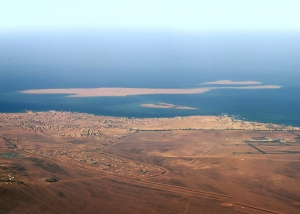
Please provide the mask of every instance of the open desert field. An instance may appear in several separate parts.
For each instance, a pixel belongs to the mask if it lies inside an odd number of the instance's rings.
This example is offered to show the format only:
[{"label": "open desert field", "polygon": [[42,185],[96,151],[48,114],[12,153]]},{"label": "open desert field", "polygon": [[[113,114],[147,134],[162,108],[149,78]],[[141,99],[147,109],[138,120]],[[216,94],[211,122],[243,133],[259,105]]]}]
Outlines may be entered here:
[{"label": "open desert field", "polygon": [[[191,117],[176,119],[136,119],[105,117],[76,113],[51,111],[47,112],[16,114],[0,114],[0,201],[1,213],[188,213],[300,213],[300,146],[298,129],[289,127],[284,131],[281,126],[272,125],[273,129],[257,130],[258,124],[246,124],[241,130],[241,121],[232,121],[229,125],[228,118],[208,117]],[[188,129],[189,120],[198,129]],[[232,127],[238,126],[238,129],[227,129],[228,125]],[[155,130],[158,126],[163,130]]]}]

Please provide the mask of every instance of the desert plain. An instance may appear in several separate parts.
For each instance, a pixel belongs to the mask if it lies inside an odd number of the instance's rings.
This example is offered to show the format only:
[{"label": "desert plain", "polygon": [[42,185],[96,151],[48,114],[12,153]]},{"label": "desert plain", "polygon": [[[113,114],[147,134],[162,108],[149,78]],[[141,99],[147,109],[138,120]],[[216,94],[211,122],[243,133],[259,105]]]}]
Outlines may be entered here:
[{"label": "desert plain", "polygon": [[276,213],[300,213],[300,128],[281,125],[242,121],[226,116],[200,116],[165,118],[126,118],[102,116],[80,113],[50,111],[46,112],[33,112],[29,111],[25,113],[0,114],[0,201],[1,213],[146,213]]}]

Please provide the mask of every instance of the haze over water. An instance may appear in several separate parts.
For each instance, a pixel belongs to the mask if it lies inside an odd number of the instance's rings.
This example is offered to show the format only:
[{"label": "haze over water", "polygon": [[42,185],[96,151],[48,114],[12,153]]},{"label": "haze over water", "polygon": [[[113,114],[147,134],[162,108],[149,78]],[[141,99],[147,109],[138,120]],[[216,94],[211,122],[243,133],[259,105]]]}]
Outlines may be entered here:
[{"label": "haze over water", "polygon": [[[23,112],[27,110],[41,111],[46,110],[55,110],[76,111],[104,115],[138,117],[166,117],[192,115],[218,115],[225,113],[254,121],[281,123],[289,125],[300,125],[300,101],[297,95],[300,76],[299,72],[300,38],[297,34],[271,33],[194,33],[131,31],[69,30],[41,31],[27,31],[1,34],[0,49],[5,51],[0,51],[1,78],[0,93],[0,112]],[[265,85],[281,85],[280,89],[247,90],[225,89],[218,89],[201,94],[187,95],[148,95],[117,97],[69,98],[62,95],[36,95],[22,94],[17,91],[29,89],[58,88],[89,88],[112,87],[149,88],[191,88],[202,87],[200,83],[218,80],[249,81],[258,81]],[[141,107],[140,104],[161,102],[192,107],[198,110],[158,109]]]}]

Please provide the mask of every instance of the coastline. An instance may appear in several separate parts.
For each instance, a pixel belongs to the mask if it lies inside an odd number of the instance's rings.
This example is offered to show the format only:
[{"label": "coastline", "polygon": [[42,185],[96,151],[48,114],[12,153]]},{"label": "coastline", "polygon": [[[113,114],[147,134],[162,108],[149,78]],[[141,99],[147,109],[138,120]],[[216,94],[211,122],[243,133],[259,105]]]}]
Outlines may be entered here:
[{"label": "coastline", "polygon": [[[79,118],[83,121],[86,119],[91,119],[94,121],[115,121],[121,129],[136,131],[159,131],[182,130],[242,130],[265,131],[300,131],[300,127],[292,126],[287,126],[280,124],[267,123],[246,121],[234,118],[225,114],[217,116],[208,115],[202,116],[199,115],[195,116],[179,116],[167,118],[165,117],[143,118],[134,118],[111,116],[96,115],[92,114],[64,111],[54,111],[56,110],[34,112],[34,111],[29,110],[24,113],[0,113],[1,122],[0,123],[0,127],[4,127],[8,120],[19,125],[20,125],[18,121],[14,121],[14,118],[26,118],[34,116],[46,121],[45,118],[51,118],[55,120],[62,120],[63,124],[71,119],[69,118]],[[44,127],[47,122],[40,127]],[[105,128],[111,128],[110,125]]]}]

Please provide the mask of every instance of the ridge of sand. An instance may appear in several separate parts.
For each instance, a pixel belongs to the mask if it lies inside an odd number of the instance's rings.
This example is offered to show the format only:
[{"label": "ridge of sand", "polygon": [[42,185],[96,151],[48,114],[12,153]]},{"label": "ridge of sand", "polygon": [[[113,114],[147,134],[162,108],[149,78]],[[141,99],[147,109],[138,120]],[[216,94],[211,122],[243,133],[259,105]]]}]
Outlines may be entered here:
[{"label": "ridge of sand", "polygon": [[255,81],[239,81],[223,80],[217,80],[219,81],[208,82],[200,83],[203,84],[224,84],[237,85],[241,85],[246,84],[244,85],[253,84],[261,84],[261,82]]},{"label": "ridge of sand", "polygon": [[157,104],[141,104],[140,106],[144,107],[155,108],[161,108],[176,109],[191,110],[196,110],[197,108],[190,107],[186,106],[181,106],[172,104],[164,103],[159,103]]},{"label": "ridge of sand", "polygon": [[158,94],[194,94],[203,93],[209,91],[209,89],[207,88],[182,89],[162,89],[140,88],[70,88],[68,89],[43,89],[27,90],[21,91],[22,93],[35,94],[72,94],[68,96],[71,97],[80,97],[103,96],[123,96],[135,95]]},{"label": "ridge of sand", "polygon": [[108,96],[124,96],[135,95],[158,94],[195,94],[204,93],[209,91],[213,89],[222,89],[226,88],[235,89],[276,89],[281,88],[281,86],[273,85],[266,85],[262,86],[258,86],[226,87],[210,87],[202,88],[180,89],[166,89],[144,88],[116,88],[118,87],[112,88],[74,88],[52,89],[37,89],[19,91],[22,93],[31,94],[65,94],[69,97],[85,97]]},{"label": "ridge of sand", "polygon": [[[259,86],[248,86],[232,87],[213,87],[216,89],[227,89],[225,88],[232,89],[278,89],[282,87],[283,86],[271,85],[263,85]],[[211,89],[213,89],[212,87]]]}]

